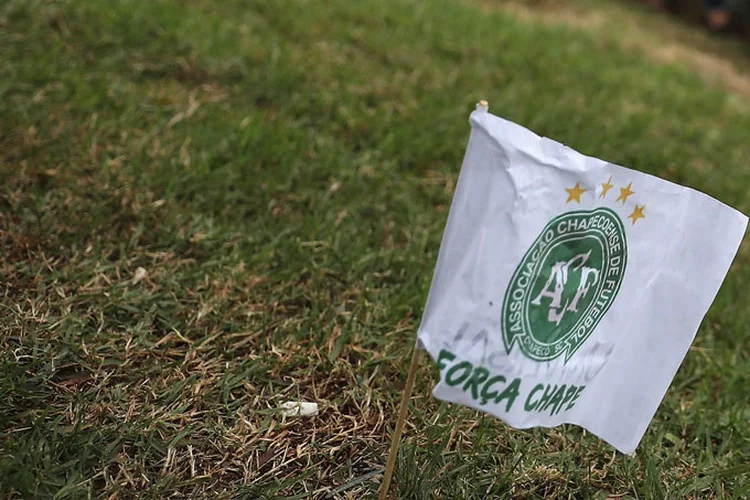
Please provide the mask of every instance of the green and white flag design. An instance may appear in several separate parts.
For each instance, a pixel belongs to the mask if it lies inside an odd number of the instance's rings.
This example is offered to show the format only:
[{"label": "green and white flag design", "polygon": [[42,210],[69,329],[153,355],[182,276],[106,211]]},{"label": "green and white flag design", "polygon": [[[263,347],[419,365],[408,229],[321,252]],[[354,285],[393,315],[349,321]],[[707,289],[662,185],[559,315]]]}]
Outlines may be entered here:
[{"label": "green and white flag design", "polygon": [[473,407],[496,416],[517,429],[573,423],[588,429],[624,453],[634,453],[721,285],[745,233],[747,217],[701,192],[584,155],[479,108],[471,116],[472,132],[451,208],[419,334],[420,343],[439,364],[441,379],[433,392],[436,398]]}]

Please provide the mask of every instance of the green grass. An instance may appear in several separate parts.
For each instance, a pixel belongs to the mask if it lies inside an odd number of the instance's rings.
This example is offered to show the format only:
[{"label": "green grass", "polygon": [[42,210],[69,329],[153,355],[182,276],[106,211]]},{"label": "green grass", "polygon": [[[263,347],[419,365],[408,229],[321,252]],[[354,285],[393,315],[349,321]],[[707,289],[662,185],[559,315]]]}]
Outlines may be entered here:
[{"label": "green grass", "polygon": [[[0,492],[8,497],[361,498],[376,492],[417,326],[429,284],[469,128],[466,116],[478,99],[489,99],[492,111],[589,154],[703,190],[750,213],[750,112],[743,96],[707,82],[690,65],[653,59],[614,30],[606,36],[566,23],[540,22],[485,2],[444,0],[288,1],[11,0],[0,5]],[[421,367],[392,492],[400,498],[539,498],[543,497],[736,498],[750,495],[750,348],[748,344],[750,251],[745,245],[635,457],[626,457],[577,427],[516,431],[468,409],[437,403],[429,393],[438,373],[430,361]],[[280,402],[299,397],[321,403],[319,417],[283,420],[275,410]],[[650,17],[638,8],[579,0],[566,7],[620,13],[610,21]],[[687,29],[660,17],[648,21],[668,33]],[[736,57],[736,46],[711,40],[712,45]],[[555,11],[561,5],[547,0],[539,8]]]}]

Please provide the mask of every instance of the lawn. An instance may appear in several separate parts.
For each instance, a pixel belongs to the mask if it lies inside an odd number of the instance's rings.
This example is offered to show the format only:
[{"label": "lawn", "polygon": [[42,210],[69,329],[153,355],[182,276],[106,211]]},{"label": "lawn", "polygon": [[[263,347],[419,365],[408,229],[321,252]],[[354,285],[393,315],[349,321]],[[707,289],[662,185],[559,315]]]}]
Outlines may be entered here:
[{"label": "lawn", "polygon": [[[635,5],[591,0],[512,2],[468,0],[221,0],[159,1],[7,0],[0,5],[0,495],[9,498],[365,498],[377,492],[412,347],[469,132],[468,114],[478,99],[488,99],[493,112],[589,154],[705,191],[746,213],[750,212],[750,74],[741,45],[711,37]],[[739,498],[750,494],[750,303],[750,245],[741,250],[688,355],[635,456],[626,457],[576,426],[518,431],[471,410],[436,402],[429,393],[438,376],[434,362],[422,360],[392,490],[393,498]],[[278,404],[296,398],[320,403],[320,415],[302,419],[280,417]]]}]

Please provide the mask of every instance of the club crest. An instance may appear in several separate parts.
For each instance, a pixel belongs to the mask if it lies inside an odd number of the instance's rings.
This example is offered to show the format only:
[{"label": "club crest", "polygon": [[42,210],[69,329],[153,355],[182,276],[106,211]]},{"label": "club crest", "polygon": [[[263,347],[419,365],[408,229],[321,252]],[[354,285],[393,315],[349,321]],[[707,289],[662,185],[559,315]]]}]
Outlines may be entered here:
[{"label": "club crest", "polygon": [[523,257],[514,274],[505,293],[502,311],[503,341],[508,354],[516,343],[526,356],[537,361],[548,361],[565,354],[566,363],[589,337],[609,309],[617,295],[625,272],[627,257],[627,244],[623,224],[617,213],[608,208],[602,207],[588,211],[573,211],[562,214],[549,221]]}]

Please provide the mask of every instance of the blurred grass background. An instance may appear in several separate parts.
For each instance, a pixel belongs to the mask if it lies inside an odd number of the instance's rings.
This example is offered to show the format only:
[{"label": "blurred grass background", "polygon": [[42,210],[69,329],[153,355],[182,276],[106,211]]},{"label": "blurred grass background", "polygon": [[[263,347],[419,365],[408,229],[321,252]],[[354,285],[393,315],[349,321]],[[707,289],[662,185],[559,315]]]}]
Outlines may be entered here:
[{"label": "blurred grass background", "polygon": [[[7,497],[363,498],[376,491],[416,329],[426,295],[469,129],[467,118],[477,99],[489,99],[493,112],[586,153],[705,191],[747,213],[750,190],[750,71],[743,44],[714,37],[632,3],[585,0],[520,2],[413,0],[144,1],[10,0],[0,5],[0,443],[0,491]],[[516,431],[470,410],[437,403],[428,393],[437,373],[430,362],[421,368],[398,467],[394,498],[535,498],[539,497],[740,498],[750,494],[750,410],[747,285],[750,280],[750,252],[745,245],[635,457],[625,457],[576,427]],[[321,414],[309,420],[283,420],[275,410],[281,401],[298,398],[320,402]]]}]

